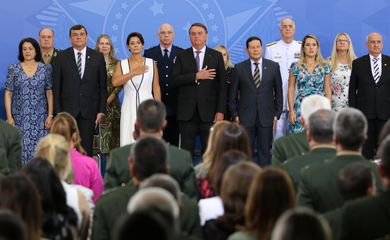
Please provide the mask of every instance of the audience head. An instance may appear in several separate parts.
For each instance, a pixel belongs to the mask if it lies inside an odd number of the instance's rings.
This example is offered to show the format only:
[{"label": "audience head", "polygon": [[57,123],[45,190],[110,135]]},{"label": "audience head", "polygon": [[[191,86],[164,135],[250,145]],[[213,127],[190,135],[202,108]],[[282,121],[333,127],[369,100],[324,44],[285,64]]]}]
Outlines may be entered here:
[{"label": "audience head", "polygon": [[370,167],[365,164],[361,163],[353,163],[348,165],[342,169],[339,173],[338,184],[340,192],[343,197],[345,201],[356,199],[363,196],[372,195],[375,193],[375,188],[373,182],[373,176]]},{"label": "audience head", "polygon": [[307,35],[303,38],[301,47],[300,58],[298,62],[298,66],[301,67],[302,65],[307,63],[307,59],[310,58],[314,58],[315,62],[320,65],[322,65],[325,63],[321,54],[320,45],[319,41],[317,37],[311,34]]},{"label": "audience head", "polygon": [[26,233],[26,229],[25,225],[19,217],[9,210],[3,209],[1,210],[0,211],[0,239],[3,240],[27,240]]},{"label": "audience head", "polygon": [[40,47],[38,43],[35,39],[28,37],[30,38],[25,38],[20,41],[19,46],[18,60],[21,62],[32,60],[34,60],[37,62],[41,61],[42,60],[42,56]]},{"label": "audience head", "polygon": [[136,141],[130,152],[129,161],[131,174],[136,182],[141,182],[145,179],[157,173],[167,173],[167,151],[165,143],[160,139],[150,136],[145,136]]},{"label": "audience head", "polygon": [[162,132],[166,125],[166,110],[165,106],[162,102],[153,99],[149,99],[142,102],[137,109],[137,113],[136,128],[140,130],[140,132],[145,133],[152,133],[150,134],[160,133],[162,137]]},{"label": "audience head", "polygon": [[331,104],[328,98],[325,97],[320,95],[311,95],[307,97],[306,97],[302,100],[301,109],[301,119],[306,128],[307,127],[309,119],[311,115],[312,114],[318,110],[322,109],[331,110]]},{"label": "audience head", "polygon": [[378,144],[381,145],[381,144],[386,137],[390,135],[390,119],[386,121],[386,122],[382,128],[382,129],[378,138]]},{"label": "audience head", "polygon": [[290,43],[293,39],[295,34],[296,28],[295,23],[291,18],[287,17],[288,18],[284,18],[280,21],[279,30],[280,28],[280,33],[282,38],[285,42]]},{"label": "audience head", "polygon": [[63,136],[56,134],[51,133],[41,139],[38,143],[35,154],[35,157],[43,158],[48,160],[50,164],[54,167],[58,175],[61,180],[71,180],[72,176],[72,166],[70,157],[69,152],[69,144]]},{"label": "audience head", "polygon": [[46,28],[42,28],[39,32],[39,44],[42,49],[45,49],[50,50],[54,48],[54,32],[51,28],[45,27]]},{"label": "audience head", "polygon": [[77,24],[78,25],[74,25],[69,29],[69,33],[70,41],[73,47],[74,48],[80,51],[86,47],[87,43],[88,35],[87,30],[83,25]]},{"label": "audience head", "polygon": [[333,125],[335,117],[334,116],[335,114],[330,110],[322,109],[313,113],[309,118],[309,125],[307,129],[307,137],[309,144],[313,141],[314,143],[319,144],[332,144],[333,142]]},{"label": "audience head", "polygon": [[279,218],[276,224],[272,234],[272,240],[329,240],[333,239],[329,225],[323,217],[312,210],[307,208],[295,208],[287,211]]},{"label": "audience head", "polygon": [[79,152],[85,153],[84,149],[82,148],[81,143],[80,132],[76,121],[74,117],[68,113],[66,112],[62,112],[58,114],[57,114],[52,123],[51,130],[50,128],[50,133],[57,134],[62,136],[68,141],[70,145],[75,147]]},{"label": "audience head", "polygon": [[234,65],[232,63],[230,57],[230,55],[227,48],[223,45],[218,45],[213,48],[218,51],[222,54],[225,66],[225,69],[232,68],[233,68]]},{"label": "audience head", "polygon": [[152,187],[158,187],[164,189],[170,193],[179,204],[180,204],[181,200],[181,194],[180,187],[178,183],[174,178],[167,174],[159,174],[157,173],[146,179],[140,184],[140,189],[142,189]]},{"label": "audience head", "polygon": [[36,240],[40,239],[41,233],[42,211],[40,201],[40,197],[38,192],[34,185],[26,176],[19,174],[13,174],[15,175],[10,175],[4,178],[0,181],[0,209],[6,209],[10,210],[18,216],[23,220],[26,227],[27,232],[27,236],[29,240]]},{"label": "audience head", "polygon": [[287,173],[280,169],[272,167],[266,167],[255,176],[251,184],[245,208],[246,229],[260,239],[270,239],[273,227],[279,216],[289,209],[295,207],[295,192],[290,178]]},{"label": "audience head", "polygon": [[244,225],[245,222],[244,217],[244,213],[245,205],[251,183],[255,176],[261,169],[254,163],[247,161],[243,161],[229,167],[224,174],[221,186],[220,196],[222,200],[224,207],[224,215],[218,219],[220,220],[233,221],[237,222],[237,224]]},{"label": "audience head", "polygon": [[165,23],[161,25],[158,32],[158,36],[162,47],[167,48],[171,46],[172,45],[175,34],[172,25],[168,24],[169,23]]},{"label": "audience head", "polygon": [[352,69],[352,61],[357,58],[356,57],[353,46],[352,41],[350,37],[347,33],[342,32],[342,33],[337,34],[334,40],[331,56],[331,71],[335,71],[339,62],[339,55],[337,55],[341,52],[346,52],[347,56],[348,63],[349,69]]},{"label": "audience head", "polygon": [[203,162],[201,163],[204,164],[208,169],[211,163],[211,159],[215,159],[215,151],[216,143],[221,135],[221,133],[225,126],[229,124],[231,122],[224,120],[220,121],[217,121],[210,129],[207,147],[202,157]]},{"label": "audience head", "polygon": [[249,58],[256,62],[259,61],[262,56],[262,50],[263,52],[262,45],[262,41],[259,37],[255,36],[251,36],[253,37],[249,37],[246,41],[246,50],[249,56]]},{"label": "audience head", "polygon": [[382,177],[387,178],[389,181],[390,179],[390,136],[387,136],[383,141],[381,145],[380,151],[380,155],[382,160],[382,164],[381,165],[380,170]]},{"label": "audience head", "polygon": [[363,144],[366,139],[367,131],[367,121],[365,117],[361,111],[353,108],[345,108],[337,114],[333,129],[334,133],[334,140],[336,144],[340,148],[338,150],[360,151]]},{"label": "audience head", "polygon": [[95,50],[99,51],[100,52],[105,56],[107,56],[109,59],[111,64],[115,64],[118,61],[115,56],[115,49],[113,45],[112,41],[109,36],[110,35],[104,34],[100,34],[96,42]]},{"label": "audience head", "polygon": [[195,49],[200,50],[205,46],[208,36],[208,32],[207,28],[204,24],[200,23],[194,23],[190,26],[189,31],[190,40],[192,45]]},{"label": "audience head", "polygon": [[381,34],[375,32],[368,34],[366,41],[366,46],[370,54],[375,57],[380,56],[378,55],[382,53],[383,46],[383,43]]},{"label": "audience head", "polygon": [[142,52],[144,45],[144,39],[141,33],[137,32],[133,32],[128,35],[126,42],[128,48],[132,55],[133,54],[142,54]]}]

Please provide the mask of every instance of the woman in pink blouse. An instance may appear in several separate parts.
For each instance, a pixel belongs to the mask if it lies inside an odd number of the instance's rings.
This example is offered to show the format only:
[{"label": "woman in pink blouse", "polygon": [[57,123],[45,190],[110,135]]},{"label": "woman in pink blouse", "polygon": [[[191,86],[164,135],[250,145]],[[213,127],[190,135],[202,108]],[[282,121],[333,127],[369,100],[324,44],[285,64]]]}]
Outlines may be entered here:
[{"label": "woman in pink blouse", "polygon": [[55,133],[64,136],[66,140],[70,143],[70,157],[71,157],[74,175],[74,184],[78,184],[88,188],[92,190],[94,194],[93,199],[95,203],[103,191],[103,180],[97,165],[96,161],[94,159],[83,154],[85,152],[80,143],[81,139],[80,138],[79,130],[75,119],[69,114],[65,112],[57,114],[52,124],[51,133]]}]

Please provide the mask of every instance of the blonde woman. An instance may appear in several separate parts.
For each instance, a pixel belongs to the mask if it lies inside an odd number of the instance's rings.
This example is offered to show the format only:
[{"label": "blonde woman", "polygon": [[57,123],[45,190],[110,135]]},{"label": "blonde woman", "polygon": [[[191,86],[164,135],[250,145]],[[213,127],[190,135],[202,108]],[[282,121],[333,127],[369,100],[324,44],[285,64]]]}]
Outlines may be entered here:
[{"label": "blonde woman", "polygon": [[332,52],[330,59],[331,71],[331,80],[332,102],[332,109],[337,112],[348,106],[348,97],[349,83],[351,72],[352,66],[352,62],[356,57],[350,36],[346,33],[340,33],[335,37]]},{"label": "blonde woman", "polygon": [[234,66],[232,62],[231,63],[230,55],[227,48],[225,46],[221,45],[217,45],[217,46],[213,48],[218,51],[222,54],[224,62],[226,74],[227,77],[226,80],[227,94],[226,113],[224,116],[224,120],[228,120],[231,121],[233,120],[231,116],[228,104],[231,84],[232,79],[233,71]]},{"label": "blonde woman", "polygon": [[290,127],[290,132],[296,133],[304,131],[303,130],[302,122],[300,118],[301,114],[301,102],[305,97],[316,94],[326,96],[331,102],[330,72],[330,65],[325,62],[321,54],[319,42],[317,38],[313,35],[306,35],[302,42],[300,58],[298,62],[291,65],[289,76],[288,95],[288,102],[290,111],[289,115]]}]

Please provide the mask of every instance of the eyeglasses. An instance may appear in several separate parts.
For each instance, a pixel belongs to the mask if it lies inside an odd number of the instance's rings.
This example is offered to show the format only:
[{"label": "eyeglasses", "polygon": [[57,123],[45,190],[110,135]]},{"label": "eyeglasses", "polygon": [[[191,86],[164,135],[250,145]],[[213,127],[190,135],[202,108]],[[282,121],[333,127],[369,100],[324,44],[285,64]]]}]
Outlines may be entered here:
[{"label": "eyeglasses", "polygon": [[340,43],[349,43],[349,40],[343,39],[338,39],[337,42]]},{"label": "eyeglasses", "polygon": [[162,31],[161,30],[160,35],[170,35],[174,33],[171,31]]}]

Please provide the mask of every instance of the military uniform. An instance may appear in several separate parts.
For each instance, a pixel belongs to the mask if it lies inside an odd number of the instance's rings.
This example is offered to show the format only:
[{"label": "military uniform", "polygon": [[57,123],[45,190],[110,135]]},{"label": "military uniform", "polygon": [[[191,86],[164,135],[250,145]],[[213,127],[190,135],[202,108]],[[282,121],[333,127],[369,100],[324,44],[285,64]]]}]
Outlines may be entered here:
[{"label": "military uniform", "polygon": [[300,59],[301,42],[293,40],[290,44],[286,43],[282,40],[269,43],[266,48],[265,58],[269,59],[278,63],[279,63],[282,80],[283,96],[283,112],[280,118],[277,123],[275,135],[275,139],[282,137],[288,133],[288,101],[287,97],[288,85],[289,69],[292,63],[296,62]]},{"label": "military uniform", "polygon": [[10,125],[4,121],[0,119],[0,177],[8,175],[19,170],[22,166],[22,144],[21,146],[22,141],[20,131],[16,128]]}]

